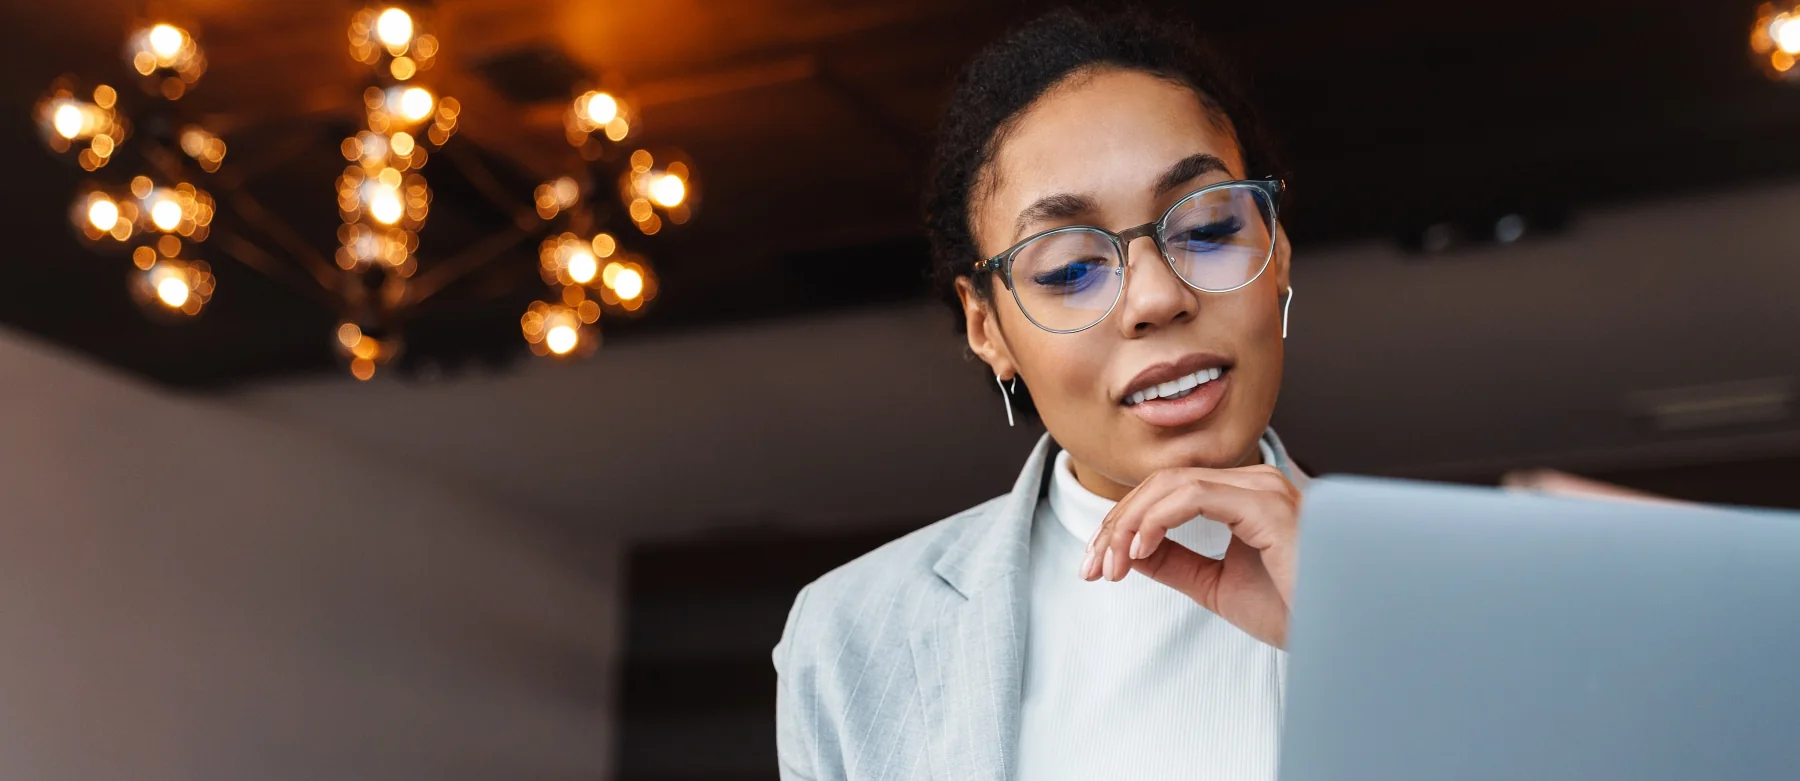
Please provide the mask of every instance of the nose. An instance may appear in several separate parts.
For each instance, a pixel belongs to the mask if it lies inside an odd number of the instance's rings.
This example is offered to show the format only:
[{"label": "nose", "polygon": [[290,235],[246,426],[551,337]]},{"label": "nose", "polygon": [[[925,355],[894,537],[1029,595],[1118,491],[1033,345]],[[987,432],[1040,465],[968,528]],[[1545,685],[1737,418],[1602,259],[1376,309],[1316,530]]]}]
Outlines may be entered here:
[{"label": "nose", "polygon": [[1116,321],[1127,339],[1150,334],[1158,329],[1190,320],[1197,314],[1199,301],[1197,293],[1177,276],[1161,255],[1152,237],[1144,236],[1133,240],[1126,246],[1127,268],[1120,315]]}]

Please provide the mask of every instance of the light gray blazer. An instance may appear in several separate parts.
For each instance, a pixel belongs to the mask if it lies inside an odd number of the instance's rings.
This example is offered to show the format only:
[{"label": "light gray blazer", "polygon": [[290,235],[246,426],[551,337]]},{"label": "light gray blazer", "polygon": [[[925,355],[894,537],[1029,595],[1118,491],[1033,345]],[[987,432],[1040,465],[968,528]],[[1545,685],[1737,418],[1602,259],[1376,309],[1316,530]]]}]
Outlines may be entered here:
[{"label": "light gray blazer", "polygon": [[[1045,436],[1030,456],[1010,493],[902,537],[823,576],[800,591],[773,656],[778,675],[777,735],[781,777],[785,781],[892,781],[900,779],[936,779],[940,781],[1000,781],[1011,778],[1016,767],[1028,594],[1027,581],[1031,521],[1043,492],[1054,444]],[[1302,489],[1305,480],[1271,430],[1265,435],[1283,471]]]}]

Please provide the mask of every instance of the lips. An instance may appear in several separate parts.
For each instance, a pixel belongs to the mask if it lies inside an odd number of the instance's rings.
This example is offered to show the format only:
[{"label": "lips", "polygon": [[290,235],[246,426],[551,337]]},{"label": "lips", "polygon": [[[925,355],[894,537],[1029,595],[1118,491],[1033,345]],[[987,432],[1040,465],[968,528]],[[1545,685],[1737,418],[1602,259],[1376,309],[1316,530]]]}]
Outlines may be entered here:
[{"label": "lips", "polygon": [[1233,376],[1231,364],[1220,356],[1197,353],[1173,362],[1152,366],[1134,378],[1119,402],[1129,413],[1145,423],[1162,430],[1180,429],[1196,424],[1214,412],[1221,404]]}]

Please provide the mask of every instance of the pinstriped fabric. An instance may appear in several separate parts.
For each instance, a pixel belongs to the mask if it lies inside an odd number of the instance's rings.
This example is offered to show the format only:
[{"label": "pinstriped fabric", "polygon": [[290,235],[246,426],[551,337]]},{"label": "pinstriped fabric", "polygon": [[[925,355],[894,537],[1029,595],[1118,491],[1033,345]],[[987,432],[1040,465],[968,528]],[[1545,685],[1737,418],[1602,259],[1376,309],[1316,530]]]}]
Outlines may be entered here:
[{"label": "pinstriped fabric", "polygon": [[[1046,438],[1031,455],[1011,493],[895,541],[819,579],[800,593],[773,657],[778,674],[777,739],[783,781],[992,781],[1017,777],[1038,781],[1029,757],[1021,756],[1023,704],[1027,696],[1027,652],[1040,640],[1031,620],[1033,531],[1041,482],[1053,448]],[[1243,736],[1222,739],[1252,743],[1251,732],[1279,731],[1279,712],[1242,719]],[[1231,708],[1230,698],[1201,698],[1187,711],[1171,716],[1177,724],[1210,718],[1207,707]],[[1278,658],[1264,697],[1278,704],[1283,668]],[[1218,663],[1236,670],[1257,661],[1226,655]],[[1148,676],[1130,685],[1153,689],[1164,682]],[[1287,458],[1271,431],[1269,439],[1279,460]],[[1101,778],[1154,778],[1106,772]],[[1172,777],[1208,777],[1189,769]]]}]

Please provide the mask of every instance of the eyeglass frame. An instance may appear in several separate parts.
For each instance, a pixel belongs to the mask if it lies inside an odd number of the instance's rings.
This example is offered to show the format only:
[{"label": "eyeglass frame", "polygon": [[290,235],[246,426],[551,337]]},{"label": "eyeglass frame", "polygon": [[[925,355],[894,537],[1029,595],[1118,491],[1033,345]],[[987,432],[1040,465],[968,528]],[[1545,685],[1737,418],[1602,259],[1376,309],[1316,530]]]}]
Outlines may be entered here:
[{"label": "eyeglass frame", "polygon": [[[1087,330],[1105,321],[1117,307],[1126,287],[1125,273],[1130,261],[1128,245],[1139,238],[1149,236],[1173,275],[1190,288],[1203,293],[1231,293],[1248,286],[1258,280],[1271,263],[1277,242],[1275,232],[1279,224],[1279,197],[1285,189],[1285,181],[1279,178],[1224,181],[1205,186],[1190,192],[1178,199],[1155,221],[1117,232],[1090,225],[1061,226],[1027,236],[997,255],[975,262],[973,270],[975,274],[992,273],[998,274],[1023,314],[1036,326],[1045,331],[1060,334],[1072,334]],[[1256,189],[1268,199],[1271,233],[1269,250],[1257,272],[1238,285],[1220,291],[1202,288],[1190,282],[1177,270],[1162,235],[1166,222],[1177,208],[1208,192],[1246,186]],[[1012,264],[1015,257],[1026,246],[1044,237],[1077,230],[1098,232],[1110,239],[1121,262],[1116,272],[1121,280],[1113,302],[1094,322],[1077,329],[1054,329],[1045,326],[1033,317],[1020,299],[1012,277]]]}]

